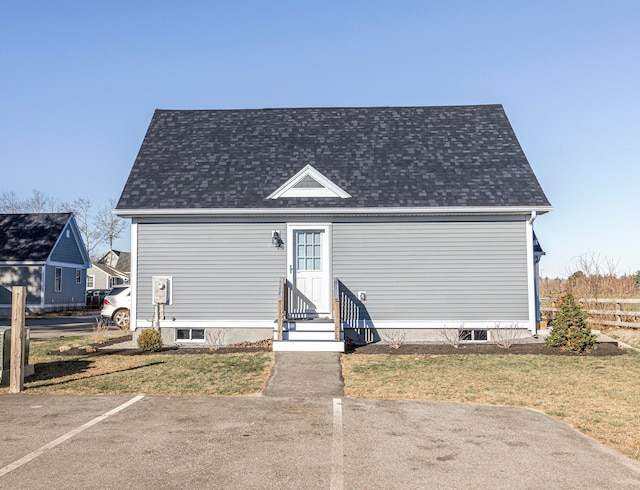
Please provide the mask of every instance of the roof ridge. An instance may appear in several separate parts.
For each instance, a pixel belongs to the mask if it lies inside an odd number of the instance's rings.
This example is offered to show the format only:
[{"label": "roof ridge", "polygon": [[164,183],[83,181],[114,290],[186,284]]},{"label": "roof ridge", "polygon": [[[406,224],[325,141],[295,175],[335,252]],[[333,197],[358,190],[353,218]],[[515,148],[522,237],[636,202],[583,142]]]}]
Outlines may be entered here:
[{"label": "roof ridge", "polygon": [[285,111],[308,110],[357,110],[380,109],[444,109],[467,108],[477,108],[504,107],[499,103],[493,103],[489,104],[467,104],[437,105],[425,106],[419,105],[385,106],[313,106],[287,107],[242,108],[212,109],[170,109],[156,108],[155,112],[247,112],[270,111],[276,111],[281,110]]}]

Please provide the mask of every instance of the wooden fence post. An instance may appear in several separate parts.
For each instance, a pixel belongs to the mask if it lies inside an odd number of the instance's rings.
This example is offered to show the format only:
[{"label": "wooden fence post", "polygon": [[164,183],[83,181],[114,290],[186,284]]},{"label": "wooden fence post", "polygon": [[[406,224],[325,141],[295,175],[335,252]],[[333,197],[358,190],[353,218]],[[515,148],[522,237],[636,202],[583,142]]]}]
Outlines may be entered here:
[{"label": "wooden fence post", "polygon": [[279,283],[278,299],[277,308],[277,340],[280,341],[283,339],[283,325],[284,317],[286,313],[286,308],[285,304],[287,292],[286,279],[280,278]]},{"label": "wooden fence post", "polygon": [[340,296],[339,281],[336,277],[334,280],[333,297],[333,307],[334,323],[335,337],[335,341],[340,341],[341,326],[340,309]]},{"label": "wooden fence post", "polygon": [[12,341],[10,367],[10,393],[15,394],[19,393],[23,390],[24,380],[25,335],[25,320],[26,290],[26,286],[12,286],[12,318],[11,329]]}]

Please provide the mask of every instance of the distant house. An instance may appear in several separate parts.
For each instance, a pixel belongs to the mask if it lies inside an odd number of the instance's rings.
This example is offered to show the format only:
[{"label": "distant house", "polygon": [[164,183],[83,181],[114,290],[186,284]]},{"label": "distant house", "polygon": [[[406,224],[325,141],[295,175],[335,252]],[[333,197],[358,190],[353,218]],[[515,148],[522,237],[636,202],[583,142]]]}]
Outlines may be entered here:
[{"label": "distant house", "polygon": [[128,283],[130,276],[130,252],[123,252],[116,250],[111,250],[101,257],[96,262],[92,262],[91,266],[87,271],[87,289],[109,289],[116,285]]},{"label": "distant house", "polygon": [[123,273],[114,268],[104,264],[98,263],[92,263],[91,267],[87,270],[87,276],[86,289],[109,289],[116,285],[124,284],[129,282],[129,273]]},{"label": "distant house", "polygon": [[[360,343],[401,338],[407,341],[442,340],[453,333],[468,341],[490,341],[500,329],[518,329],[523,336],[537,332],[536,269],[541,254],[534,237],[533,223],[537,216],[552,210],[519,144],[501,105],[440,107],[318,108],[246,110],[156,110],[116,209],[120,216],[132,218],[132,330],[150,327],[156,319],[166,343],[254,340],[274,336],[274,350],[343,350],[345,337]],[[155,307],[157,284],[165,285],[166,305]]]},{"label": "distant house", "polygon": [[117,250],[110,250],[97,260],[97,263],[107,265],[116,269],[122,272],[130,272],[131,254],[130,252],[125,252]]},{"label": "distant house", "polygon": [[26,308],[31,312],[44,312],[64,308],[82,308],[85,304],[86,269],[90,266],[89,256],[72,213],[40,213],[36,214],[0,214],[0,315],[10,316],[12,295],[11,287],[15,285],[23,285],[27,287]]}]

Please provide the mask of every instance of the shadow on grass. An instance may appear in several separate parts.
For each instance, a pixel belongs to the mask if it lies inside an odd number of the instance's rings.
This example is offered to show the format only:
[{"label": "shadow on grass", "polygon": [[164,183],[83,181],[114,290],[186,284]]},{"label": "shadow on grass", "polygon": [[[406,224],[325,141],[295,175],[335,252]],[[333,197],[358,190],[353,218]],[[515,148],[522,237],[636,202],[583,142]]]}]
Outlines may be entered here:
[{"label": "shadow on grass", "polygon": [[86,360],[70,360],[68,361],[59,361],[43,363],[36,363],[34,367],[35,369],[35,374],[28,379],[26,382],[41,381],[80,374],[86,372],[94,363],[94,361]]},{"label": "shadow on grass", "polygon": [[[26,381],[28,383],[52,380],[69,376],[75,376],[87,372],[94,363],[94,361],[84,360],[72,360],[70,361],[58,361],[50,363],[37,363],[35,366],[35,374]],[[165,363],[165,361],[158,360],[143,365],[86,376],[81,376],[61,381],[39,384],[33,388],[40,388],[50,386],[56,386],[92,378],[96,378],[122,372],[129,372]]]}]

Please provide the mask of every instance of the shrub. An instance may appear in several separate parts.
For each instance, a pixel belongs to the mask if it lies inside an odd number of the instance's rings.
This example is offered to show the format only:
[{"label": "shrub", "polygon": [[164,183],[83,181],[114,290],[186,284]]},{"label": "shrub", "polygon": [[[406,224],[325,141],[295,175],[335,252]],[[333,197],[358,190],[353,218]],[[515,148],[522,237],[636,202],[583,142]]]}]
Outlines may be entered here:
[{"label": "shrub", "polygon": [[563,350],[582,353],[581,352],[597,349],[596,338],[586,324],[586,314],[580,305],[576,304],[572,294],[566,294],[563,299],[553,324],[552,330],[545,342],[548,346],[558,347]]},{"label": "shrub", "polygon": [[142,331],[137,340],[138,347],[143,351],[152,352],[157,352],[161,350],[163,344],[162,343],[160,332],[154,328],[150,328]]}]

